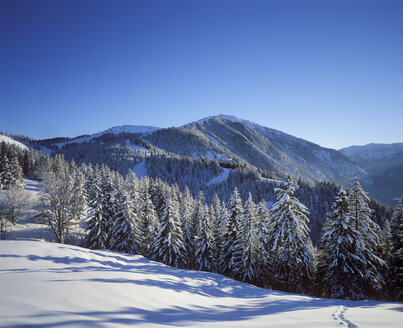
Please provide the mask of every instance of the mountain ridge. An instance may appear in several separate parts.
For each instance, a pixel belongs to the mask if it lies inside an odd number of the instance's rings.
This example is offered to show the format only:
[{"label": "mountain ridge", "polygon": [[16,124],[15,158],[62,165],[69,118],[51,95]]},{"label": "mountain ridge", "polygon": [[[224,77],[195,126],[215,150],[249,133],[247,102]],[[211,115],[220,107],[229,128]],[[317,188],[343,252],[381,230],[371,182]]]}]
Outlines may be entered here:
[{"label": "mountain ridge", "polygon": [[[354,146],[339,150],[323,147],[317,144],[265,126],[232,115],[221,114],[203,118],[178,127],[164,128],[130,125],[117,126],[89,136],[84,136],[55,142],[49,141],[44,145],[56,146],[58,151],[63,153],[70,152],[70,158],[74,152],[81,152],[78,148],[74,150],[72,145],[79,143],[87,144],[86,152],[96,151],[104,153],[103,157],[111,155],[114,159],[108,162],[112,167],[116,167],[118,158],[127,158],[126,171],[129,167],[128,157],[132,156],[123,148],[128,145],[132,150],[141,149],[143,154],[174,154],[180,157],[203,158],[219,161],[221,166],[229,168],[235,161],[238,168],[247,165],[255,168],[265,177],[276,177],[281,180],[286,180],[289,176],[295,180],[301,179],[309,183],[315,183],[319,181],[331,181],[349,187],[356,175],[371,195],[389,205],[394,205],[393,198],[398,197],[403,191],[401,187],[397,186],[389,194],[385,192],[388,186],[382,180],[387,172],[388,167],[392,167],[392,178],[398,181],[403,175],[402,170],[403,162],[385,161],[385,156],[381,156],[375,168],[359,158],[350,154],[355,149],[362,149]],[[115,154],[117,149],[112,143],[120,144],[119,149],[120,155]],[[378,144],[370,147],[382,147]],[[133,163],[138,164],[141,158]],[[99,163],[100,155],[96,155]],[[81,158],[74,157],[77,161]],[[89,157],[83,154],[83,158]]]}]

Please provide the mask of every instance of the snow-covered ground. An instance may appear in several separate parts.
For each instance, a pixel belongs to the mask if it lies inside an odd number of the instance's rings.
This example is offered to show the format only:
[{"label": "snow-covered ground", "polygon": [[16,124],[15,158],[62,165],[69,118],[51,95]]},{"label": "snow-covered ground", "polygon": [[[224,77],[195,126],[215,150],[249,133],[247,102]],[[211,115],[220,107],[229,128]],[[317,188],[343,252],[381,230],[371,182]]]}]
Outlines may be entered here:
[{"label": "snow-covered ground", "polygon": [[204,153],[194,152],[192,153],[192,157],[195,158],[200,157],[204,157],[208,158],[212,160],[224,160],[231,161],[231,160],[227,155],[210,151],[208,151]]},{"label": "snow-covered ground", "polygon": [[217,184],[222,182],[226,180],[227,180],[228,176],[229,176],[230,170],[229,168],[223,168],[223,170],[219,175],[214,177],[209,181],[205,184],[208,186],[213,184]]},{"label": "snow-covered ground", "polygon": [[403,320],[403,304],[369,301],[354,302],[341,300],[320,299],[258,288],[247,284],[234,281],[221,275],[172,268],[137,255],[129,255],[108,251],[96,251],[68,245],[34,241],[0,241],[0,327],[126,327],[130,326],[149,327],[169,326],[196,327],[352,327],[400,327]]},{"label": "snow-covered ground", "polygon": [[139,151],[144,153],[144,154],[148,156],[150,155],[150,151],[147,149],[145,147],[134,144],[131,143],[130,140],[126,140],[126,144],[129,148],[135,152],[135,151]]},{"label": "snow-covered ground", "polygon": [[145,161],[144,160],[138,163],[133,166],[132,170],[135,174],[138,179],[142,179],[140,178],[147,176],[147,170],[145,165]]}]

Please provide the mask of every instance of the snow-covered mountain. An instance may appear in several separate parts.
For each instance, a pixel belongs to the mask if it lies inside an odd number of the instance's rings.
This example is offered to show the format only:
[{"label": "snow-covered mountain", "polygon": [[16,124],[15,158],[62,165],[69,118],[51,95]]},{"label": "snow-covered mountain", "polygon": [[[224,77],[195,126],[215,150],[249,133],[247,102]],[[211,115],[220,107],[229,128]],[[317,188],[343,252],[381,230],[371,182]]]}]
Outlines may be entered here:
[{"label": "snow-covered mountain", "polygon": [[363,146],[353,146],[341,149],[340,152],[348,156],[360,165],[365,168],[373,180],[373,184],[367,186],[372,195],[386,203],[395,206],[397,201],[392,201],[403,195],[403,143],[393,143],[391,144],[370,144]]},{"label": "snow-covered mountain", "polygon": [[122,126],[116,126],[99,133],[95,134],[98,135],[106,134],[110,133],[114,134],[125,133],[151,133],[155,131],[159,130],[162,128],[151,126],[131,125],[124,125]]},{"label": "snow-covered mountain", "polygon": [[328,149],[307,141],[276,130],[265,127],[247,120],[228,115],[219,115],[206,118],[184,126],[188,131],[197,131],[213,142],[218,146],[223,148],[230,153],[239,157],[251,164],[269,171],[273,171],[282,178],[292,175],[296,178],[314,181],[322,180],[329,180],[344,184],[349,183],[354,176],[358,176],[363,180],[369,180],[365,170],[353,161],[336,150]]},{"label": "snow-covered mountain", "polygon": [[122,133],[133,134],[141,134],[145,135],[156,131],[162,129],[158,127],[149,126],[135,125],[124,125],[122,126],[116,126],[100,132],[90,135],[81,136],[70,140],[55,143],[60,149],[65,145],[75,143],[79,143],[88,142],[95,138],[108,134],[112,134],[117,135]]},{"label": "snow-covered mountain", "polygon": [[[72,139],[62,139],[48,140],[40,144],[61,152],[69,158],[77,161],[94,161],[99,164],[105,163],[115,169],[127,172],[129,167],[142,168],[143,176],[150,167],[150,162],[147,169],[141,158],[130,160],[131,154],[124,148],[141,149],[145,155],[155,154],[186,156],[194,158],[206,158],[219,161],[221,167],[231,168],[248,166],[257,169],[264,177],[275,177],[284,180],[289,176],[309,182],[332,181],[349,187],[356,175],[372,196],[390,205],[395,205],[391,199],[403,194],[402,153],[402,144],[384,145],[370,145],[362,147],[354,146],[340,150],[325,148],[305,140],[234,116],[222,115],[212,116],[175,128],[161,128],[149,126],[137,126],[127,125],[115,127],[92,135],[83,136]],[[394,180],[392,188],[386,194],[385,174],[388,180]],[[84,144],[74,148],[74,144]],[[124,167],[119,163],[125,161]],[[231,166],[230,162],[237,164]],[[153,172],[159,172],[158,168]]]},{"label": "snow-covered mountain", "polygon": [[366,167],[378,166],[380,162],[398,160],[403,158],[403,143],[381,144],[372,143],[362,146],[352,146],[341,149],[339,151]]},{"label": "snow-covered mountain", "polygon": [[0,327],[126,327],[130,326],[149,327],[302,327],[401,327],[403,308],[401,303],[323,299],[259,288],[216,274],[172,268],[163,264],[151,261],[139,255],[132,255],[102,250],[91,250],[69,245],[32,241],[0,241]]}]

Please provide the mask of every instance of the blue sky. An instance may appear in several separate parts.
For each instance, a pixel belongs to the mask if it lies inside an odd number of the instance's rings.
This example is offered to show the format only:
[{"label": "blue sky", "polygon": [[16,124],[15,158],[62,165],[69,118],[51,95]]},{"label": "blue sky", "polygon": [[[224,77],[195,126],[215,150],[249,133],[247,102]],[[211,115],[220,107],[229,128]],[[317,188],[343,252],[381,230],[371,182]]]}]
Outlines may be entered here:
[{"label": "blue sky", "polygon": [[338,148],[355,144],[403,142],[403,0],[274,1],[134,1],[75,0],[41,1],[0,0],[0,130],[41,138],[78,135],[98,132],[113,126],[127,124],[167,127],[178,126],[204,117],[222,113],[234,115],[300,137],[327,147]]}]

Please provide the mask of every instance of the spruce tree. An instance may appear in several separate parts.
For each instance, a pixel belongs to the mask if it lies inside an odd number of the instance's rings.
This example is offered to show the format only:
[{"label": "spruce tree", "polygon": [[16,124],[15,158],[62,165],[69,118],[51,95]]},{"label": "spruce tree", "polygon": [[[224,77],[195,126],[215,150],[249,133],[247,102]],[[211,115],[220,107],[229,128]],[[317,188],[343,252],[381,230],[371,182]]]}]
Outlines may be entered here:
[{"label": "spruce tree", "polygon": [[227,228],[223,237],[224,242],[222,252],[222,257],[220,263],[220,272],[233,278],[241,279],[243,264],[243,238],[241,230],[244,211],[241,198],[236,187],[235,187],[228,204],[228,213]]},{"label": "spruce tree", "polygon": [[194,202],[193,198],[190,193],[189,188],[186,186],[184,191],[182,195],[180,206],[180,212],[181,224],[183,232],[184,238],[184,244],[186,252],[186,256],[188,265],[188,269],[194,267],[195,245],[194,246],[195,231],[195,227],[193,219],[194,206]]},{"label": "spruce tree", "polygon": [[99,186],[94,186],[92,189],[92,197],[89,202],[89,207],[90,209],[89,214],[90,216],[86,226],[86,247],[93,249],[106,249],[108,244],[109,238],[108,233],[110,229],[109,224],[109,219],[104,216],[103,206],[101,196],[101,190]]},{"label": "spruce tree", "polygon": [[81,171],[77,169],[74,175],[73,197],[72,201],[73,201],[75,205],[73,206],[75,213],[72,215],[79,221],[81,221],[87,218],[87,210],[88,212],[86,193],[84,187],[85,183],[85,179],[84,175]]},{"label": "spruce tree", "polygon": [[242,276],[242,280],[251,283],[256,282],[258,271],[258,250],[257,239],[256,208],[256,204],[253,202],[251,194],[249,192],[248,198],[245,204],[245,214],[243,217],[241,231],[244,239],[243,242],[243,252],[242,256],[243,260]]},{"label": "spruce tree", "polygon": [[159,230],[159,222],[155,208],[151,200],[151,196],[148,192],[147,186],[147,182],[143,181],[143,185],[144,185],[141,189],[141,197],[142,201],[141,206],[141,216],[140,221],[139,228],[141,232],[141,241],[140,250],[141,254],[147,257],[151,257],[152,244]]},{"label": "spruce tree", "polygon": [[269,282],[269,278],[273,276],[272,268],[269,264],[269,250],[267,249],[268,241],[268,232],[270,227],[270,223],[269,214],[266,205],[266,201],[261,201],[258,205],[256,210],[257,234],[256,238],[257,264],[257,270],[256,274],[259,283],[264,286],[270,286]]},{"label": "spruce tree", "polygon": [[5,154],[0,161],[0,189],[8,189],[12,187],[19,189],[24,187],[25,185],[23,181],[22,169],[20,165],[16,156],[10,158]]},{"label": "spruce tree", "polygon": [[319,254],[319,261],[317,277],[318,282],[322,290],[323,296],[335,298],[346,298],[355,300],[363,298],[362,288],[363,280],[363,272],[365,264],[362,258],[365,246],[362,236],[359,231],[355,229],[352,219],[349,207],[349,203],[346,191],[341,188],[337,195],[331,211],[327,216],[327,219],[324,225]]},{"label": "spruce tree", "polygon": [[375,297],[382,294],[384,286],[384,280],[382,273],[386,268],[386,264],[379,256],[381,255],[379,251],[380,247],[380,242],[379,238],[380,230],[379,226],[370,218],[372,211],[368,206],[369,198],[362,188],[356,176],[355,178],[349,196],[349,208],[351,215],[353,227],[359,232],[364,243],[364,246],[361,257],[365,265],[364,272],[363,292],[368,297]]},{"label": "spruce tree", "polygon": [[16,156],[12,158],[10,165],[11,172],[10,173],[10,177],[9,186],[12,186],[21,189],[25,187],[25,184],[23,180],[23,171],[21,166],[18,160],[17,156]]},{"label": "spruce tree", "polygon": [[394,291],[391,289],[391,283],[393,275],[392,276],[393,269],[391,265],[392,253],[392,232],[390,222],[388,219],[385,219],[380,238],[381,244],[381,257],[386,263],[385,269],[382,273],[385,281],[385,295],[390,298]]},{"label": "spruce tree", "polygon": [[211,217],[209,211],[208,205],[205,205],[203,211],[200,210],[197,231],[195,239],[195,260],[197,264],[197,269],[199,270],[212,272],[214,268],[214,255],[215,249],[213,231],[213,226],[211,221]]},{"label": "spruce tree", "polygon": [[223,256],[224,235],[227,229],[228,215],[227,207],[223,201],[220,207],[220,211],[217,215],[216,219],[214,223],[214,243],[216,249],[214,253],[214,267],[216,272],[220,273],[220,262]]},{"label": "spruce tree", "polygon": [[142,202],[140,189],[140,185],[139,181],[134,173],[130,170],[127,176],[126,177],[125,185],[128,192],[131,198],[133,207],[133,210],[137,216],[137,217],[141,218],[142,214],[141,215]]},{"label": "spruce tree", "polygon": [[302,292],[307,290],[307,287],[312,278],[313,266],[313,258],[309,234],[309,230],[307,225],[309,221],[307,208],[294,196],[296,186],[288,180],[285,190],[280,188],[276,188],[277,196],[277,200],[269,212],[272,221],[272,225],[269,232],[268,244],[270,248],[270,254],[275,275],[274,280],[278,288],[294,292]]},{"label": "spruce tree", "polygon": [[10,178],[11,180],[10,173],[11,169],[9,161],[8,156],[4,154],[0,160],[0,189],[7,189],[7,188],[10,183]]},{"label": "spruce tree", "polygon": [[117,191],[113,182],[112,174],[108,168],[104,167],[103,171],[103,175],[100,182],[100,187],[99,200],[101,203],[102,213],[102,217],[104,221],[104,227],[107,238],[105,241],[105,248],[110,248],[110,244],[112,237],[112,227],[113,227],[117,203]]},{"label": "spruce tree", "polygon": [[153,245],[153,259],[178,268],[185,268],[186,262],[185,249],[183,243],[183,233],[181,227],[179,215],[179,205],[172,195],[170,187],[167,186],[164,195],[163,202],[162,215],[160,218],[160,225],[158,234]]},{"label": "spruce tree", "polygon": [[391,285],[390,289],[393,291],[391,296],[396,300],[403,301],[403,195],[395,209],[391,222],[391,232],[392,230],[391,247],[392,245],[391,254],[390,266],[391,268]]},{"label": "spruce tree", "polygon": [[122,190],[118,198],[119,201],[116,207],[116,212],[113,224],[112,230],[111,249],[127,253],[139,253],[139,240],[141,236],[140,231],[138,227],[138,219],[134,211],[132,201],[128,193],[124,190]]}]

